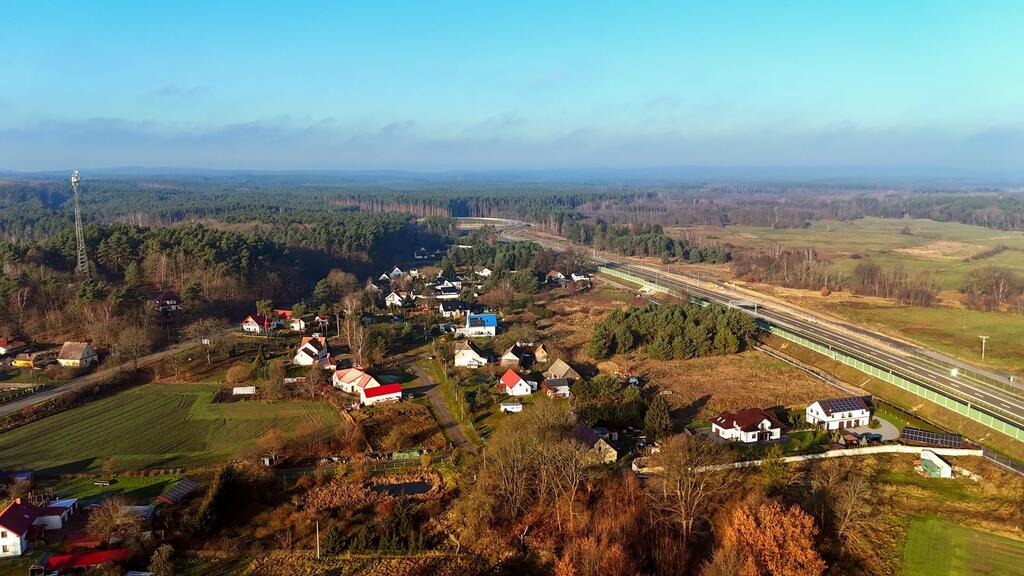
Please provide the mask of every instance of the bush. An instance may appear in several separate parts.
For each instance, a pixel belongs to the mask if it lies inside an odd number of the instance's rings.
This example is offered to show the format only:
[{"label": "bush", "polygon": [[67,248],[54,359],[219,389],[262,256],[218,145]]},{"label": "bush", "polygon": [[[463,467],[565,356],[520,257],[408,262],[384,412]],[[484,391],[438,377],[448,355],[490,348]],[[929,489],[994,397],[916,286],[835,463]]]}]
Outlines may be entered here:
[{"label": "bush", "polygon": [[874,429],[880,428],[881,424],[878,418],[872,418],[869,423],[869,428]]}]

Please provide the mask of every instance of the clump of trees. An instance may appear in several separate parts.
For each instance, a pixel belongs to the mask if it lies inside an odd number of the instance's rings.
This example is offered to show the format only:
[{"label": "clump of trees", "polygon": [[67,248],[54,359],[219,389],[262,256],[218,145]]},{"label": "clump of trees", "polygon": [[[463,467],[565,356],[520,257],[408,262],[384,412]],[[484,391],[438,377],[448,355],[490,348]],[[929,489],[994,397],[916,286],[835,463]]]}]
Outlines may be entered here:
[{"label": "clump of trees", "polygon": [[724,263],[730,260],[732,254],[726,247],[716,244],[695,244],[684,238],[673,238],[666,235],[659,224],[638,223],[627,225],[615,225],[599,220],[595,223],[591,223],[573,220],[562,225],[560,233],[568,239],[590,246],[628,256],[660,257],[666,259],[672,258],[692,263]]},{"label": "clump of trees", "polygon": [[994,311],[1006,305],[1016,312],[1024,314],[1024,282],[1019,275],[1008,269],[996,267],[985,267],[972,270],[967,274],[961,290],[965,296],[965,302],[968,307],[979,310]]},{"label": "clump of trees", "polygon": [[758,331],[755,321],[748,315],[733,309],[716,306],[702,307],[694,304],[661,306],[649,304],[644,306],[627,309],[617,309],[608,314],[594,329],[588,347],[589,354],[596,359],[606,358],[616,353],[627,353],[641,347],[651,358],[664,360],[671,359],[686,359],[718,354],[733,354],[755,344]]}]

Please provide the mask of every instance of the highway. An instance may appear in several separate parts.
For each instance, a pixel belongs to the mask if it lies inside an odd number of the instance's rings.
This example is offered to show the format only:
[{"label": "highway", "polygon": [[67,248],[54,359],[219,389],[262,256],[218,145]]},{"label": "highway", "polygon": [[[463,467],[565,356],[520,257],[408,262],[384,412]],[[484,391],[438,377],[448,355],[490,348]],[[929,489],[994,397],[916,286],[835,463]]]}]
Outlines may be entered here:
[{"label": "highway", "polygon": [[[940,359],[937,353],[873,333],[860,327],[826,318],[773,301],[767,305],[758,305],[756,310],[745,310],[763,320],[798,333],[827,347],[833,347],[885,371],[889,371],[949,397],[963,400],[999,419],[1024,427],[1024,390],[1012,383],[995,381],[981,370],[974,372],[964,362],[948,359],[957,366],[956,376]],[[670,273],[657,266],[635,264],[586,250],[595,264],[619,269],[679,293],[686,293],[710,302],[735,307],[737,301],[748,301],[753,299],[749,293],[741,293],[719,282],[698,279],[684,274]],[[533,233],[528,224],[519,223],[500,231],[505,238],[531,240],[553,249],[564,250],[572,244]]]}]

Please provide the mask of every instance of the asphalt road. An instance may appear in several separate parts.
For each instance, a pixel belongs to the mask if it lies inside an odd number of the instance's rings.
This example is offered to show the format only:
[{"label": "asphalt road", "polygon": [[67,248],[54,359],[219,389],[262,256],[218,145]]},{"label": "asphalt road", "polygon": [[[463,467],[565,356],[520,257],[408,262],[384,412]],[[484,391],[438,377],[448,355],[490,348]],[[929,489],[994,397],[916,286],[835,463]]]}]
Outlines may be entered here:
[{"label": "asphalt road", "polygon": [[[955,359],[944,358],[941,354],[876,334],[857,326],[814,315],[805,311],[786,307],[776,301],[766,306],[759,306],[756,315],[780,326],[790,328],[827,346],[834,346],[878,367],[903,376],[939,392],[969,401],[975,406],[1005,420],[1024,423],[1024,389],[1005,382],[998,386],[985,381],[994,375]],[[737,301],[752,299],[750,295],[737,292],[719,283],[668,272],[656,266],[631,264],[594,254],[590,258],[597,264],[618,267],[629,273],[675,290],[683,291],[716,303],[728,305]],[[553,249],[565,249],[570,243],[532,234],[529,225],[521,224],[508,227],[501,231],[506,237],[532,240]],[[949,368],[938,364],[937,359],[959,366],[961,372],[956,376],[951,375]]]},{"label": "asphalt road", "polygon": [[[127,362],[113,367],[101,369],[70,380],[28,396],[0,405],[0,416],[2,416],[16,412],[28,406],[33,406],[67,392],[91,386],[112,378],[121,372],[131,370],[133,366],[133,362]],[[194,346],[195,342],[187,342],[174,345],[139,358],[137,367],[144,368],[153,365],[166,358]]]}]

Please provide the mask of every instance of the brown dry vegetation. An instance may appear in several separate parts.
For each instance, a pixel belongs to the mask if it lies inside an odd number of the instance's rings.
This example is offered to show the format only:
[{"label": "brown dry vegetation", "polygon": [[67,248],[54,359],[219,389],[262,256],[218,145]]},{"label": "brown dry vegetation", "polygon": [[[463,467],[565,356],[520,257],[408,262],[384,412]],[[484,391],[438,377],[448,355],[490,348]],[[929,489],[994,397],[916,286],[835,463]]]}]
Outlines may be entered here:
[{"label": "brown dry vegetation", "polygon": [[407,402],[396,404],[384,404],[359,413],[357,417],[366,435],[366,439],[372,449],[382,451],[392,451],[413,448],[439,449],[445,447],[445,441],[428,409],[424,406]]}]

